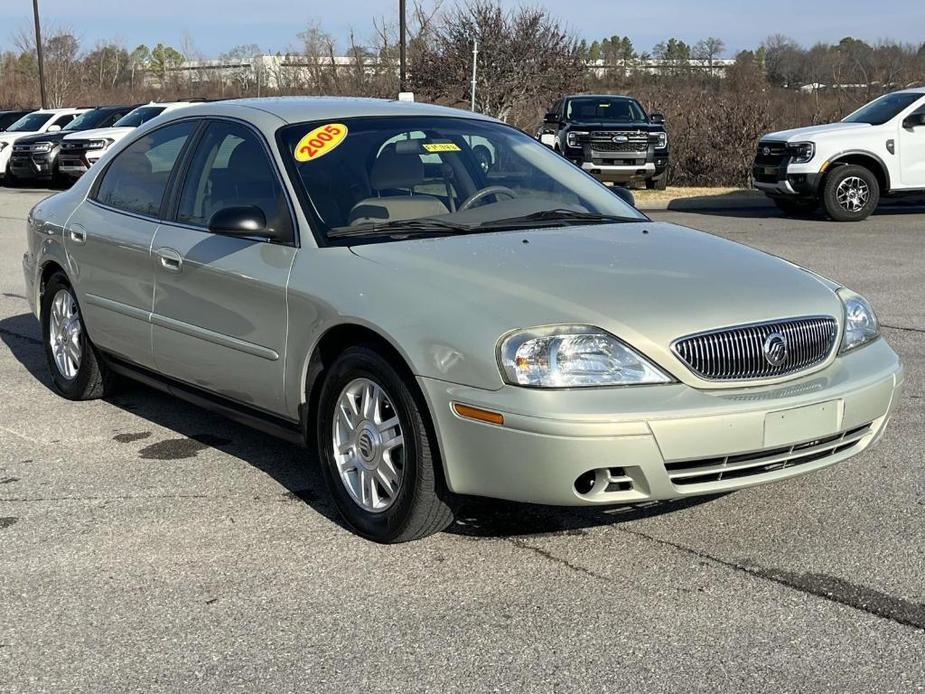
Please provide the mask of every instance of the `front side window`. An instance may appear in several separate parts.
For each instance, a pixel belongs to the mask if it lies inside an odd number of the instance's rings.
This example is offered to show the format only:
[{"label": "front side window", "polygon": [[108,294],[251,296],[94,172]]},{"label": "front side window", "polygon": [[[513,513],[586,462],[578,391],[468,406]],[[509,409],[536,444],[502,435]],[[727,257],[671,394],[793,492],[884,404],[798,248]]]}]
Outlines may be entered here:
[{"label": "front side window", "polygon": [[166,107],[160,106],[141,106],[130,112],[114,123],[114,127],[137,127],[152,119],[164,111]]},{"label": "front side window", "polygon": [[117,155],[104,173],[95,196],[98,202],[124,211],[150,216],[158,216],[168,180],[185,143],[195,129],[196,123],[189,120],[155,130],[142,137]]},{"label": "front side window", "polygon": [[278,134],[278,142],[298,186],[305,192],[310,209],[328,240],[381,232],[383,227],[398,234],[443,233],[472,233],[529,226],[567,226],[571,224],[645,220],[644,216],[578,168],[522,132],[503,124],[468,118],[422,116],[418,117],[371,117],[299,124],[285,127]]},{"label": "front side window", "polygon": [[182,190],[177,217],[178,221],[199,226],[206,226],[214,213],[228,207],[255,206],[261,209],[267,221],[268,229],[278,235],[290,231],[291,221],[287,201],[278,178],[260,141],[250,129],[237,123],[215,122],[208,126],[194,153]]},{"label": "front side window", "polygon": [[76,114],[66,114],[58,117],[51,125],[56,125],[63,129],[70,123],[74,120]]},{"label": "front side window", "polygon": [[566,120],[577,121],[596,121],[620,123],[647,123],[647,115],[638,102],[632,99],[622,98],[592,97],[569,98],[566,109]]},{"label": "front side window", "polygon": [[37,132],[51,118],[53,114],[43,113],[31,113],[24,116],[11,125],[7,130],[9,132]]},{"label": "front side window", "polygon": [[842,122],[857,123],[866,123],[872,125],[882,125],[891,120],[922,97],[919,93],[906,93],[887,94],[869,103],[845,118]]}]

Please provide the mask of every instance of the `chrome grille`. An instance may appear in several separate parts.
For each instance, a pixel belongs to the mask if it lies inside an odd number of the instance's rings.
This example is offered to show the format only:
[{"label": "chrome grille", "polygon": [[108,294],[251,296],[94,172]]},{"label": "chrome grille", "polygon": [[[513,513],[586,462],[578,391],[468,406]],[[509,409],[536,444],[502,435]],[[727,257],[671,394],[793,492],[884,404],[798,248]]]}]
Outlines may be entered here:
[{"label": "chrome grille", "polygon": [[613,142],[606,142],[592,141],[592,149],[597,152],[646,152],[648,148],[647,140],[639,142],[635,141],[619,143]]},{"label": "chrome grille", "polygon": [[[706,380],[739,380],[773,378],[798,372],[824,361],[832,351],[838,332],[836,319],[829,317],[807,317],[734,327],[681,338],[673,343],[672,347],[676,355],[698,376]],[[766,355],[766,346],[771,336],[778,334],[786,345],[786,352],[779,361]]]},{"label": "chrome grille", "polygon": [[86,147],[87,141],[83,140],[77,140],[73,141],[62,141],[61,146],[62,151],[67,151],[83,149]]}]

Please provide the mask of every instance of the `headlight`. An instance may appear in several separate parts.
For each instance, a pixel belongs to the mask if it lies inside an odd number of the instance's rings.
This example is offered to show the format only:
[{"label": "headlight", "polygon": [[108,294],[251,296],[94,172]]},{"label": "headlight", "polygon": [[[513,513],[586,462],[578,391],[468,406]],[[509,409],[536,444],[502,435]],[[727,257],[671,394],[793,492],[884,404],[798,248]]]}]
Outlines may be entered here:
[{"label": "headlight", "polygon": [[813,142],[792,144],[789,148],[791,153],[791,163],[800,164],[807,163],[813,159],[815,152],[815,146]]},{"label": "headlight", "polygon": [[666,149],[668,145],[668,136],[667,132],[658,132],[658,139],[656,145],[656,149]]},{"label": "headlight", "polygon": [[52,143],[46,142],[41,142],[33,145],[31,149],[32,153],[47,153],[51,151],[53,147]]},{"label": "headlight", "polygon": [[570,131],[567,135],[567,142],[568,146],[573,147],[579,147],[578,138],[583,137],[589,135],[589,132],[585,131]]},{"label": "headlight", "polygon": [[552,388],[654,384],[669,383],[672,379],[630,347],[606,332],[590,326],[554,326],[515,332],[503,338],[499,346],[499,359],[504,380],[513,385]]},{"label": "headlight", "polygon": [[840,350],[843,353],[870,342],[879,336],[879,323],[875,313],[869,303],[861,296],[846,289],[839,289],[838,294],[845,308],[845,328]]},{"label": "headlight", "polygon": [[108,139],[98,139],[96,140],[90,140],[87,144],[87,149],[95,150],[98,149],[105,149],[113,141]]}]

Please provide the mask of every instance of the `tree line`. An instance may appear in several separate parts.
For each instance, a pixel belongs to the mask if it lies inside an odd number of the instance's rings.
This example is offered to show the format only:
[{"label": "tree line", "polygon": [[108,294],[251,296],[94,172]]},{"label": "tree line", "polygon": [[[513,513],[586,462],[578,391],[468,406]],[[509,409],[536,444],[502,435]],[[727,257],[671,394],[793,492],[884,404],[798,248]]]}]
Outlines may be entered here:
[{"label": "tree line", "polygon": [[[632,93],[648,108],[666,114],[672,147],[671,179],[674,184],[746,184],[757,138],[765,131],[835,120],[872,97],[888,90],[925,83],[925,46],[882,41],[873,45],[849,36],[834,44],[820,43],[808,48],[783,35],[772,35],[752,50],[740,51],[721,71],[697,69],[727,56],[724,40],[710,36],[690,45],[673,36],[644,51],[637,50],[629,36],[614,35],[589,41],[570,32],[563,21],[545,9],[526,6],[506,10],[495,0],[473,0],[447,3],[436,0],[410,2],[408,41],[409,85],[419,99],[469,108],[473,39],[479,43],[475,109],[533,132],[547,106],[561,94],[585,91]],[[131,49],[105,40],[88,49],[67,28],[49,31],[44,44],[47,91],[52,106],[128,103],[189,97],[221,98],[283,94],[316,94],[394,97],[398,90],[398,31],[394,19],[375,18],[371,37],[362,42],[352,34],[340,44],[321,24],[310,24],[298,35],[294,46],[271,63],[254,59],[264,53],[259,46],[244,43],[218,56],[225,69],[211,69],[188,36],[176,47],[163,43]],[[0,107],[34,106],[38,100],[37,60],[31,34],[25,30],[15,38],[13,47],[0,53]],[[649,60],[661,61],[657,74],[636,68]],[[196,70],[180,69],[185,60],[201,60]]]}]

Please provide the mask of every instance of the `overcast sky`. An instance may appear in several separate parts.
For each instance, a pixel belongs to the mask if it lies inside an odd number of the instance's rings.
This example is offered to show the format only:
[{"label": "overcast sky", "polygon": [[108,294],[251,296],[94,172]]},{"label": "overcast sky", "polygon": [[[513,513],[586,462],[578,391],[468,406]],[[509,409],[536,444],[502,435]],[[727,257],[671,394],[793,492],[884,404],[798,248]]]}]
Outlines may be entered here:
[{"label": "overcast sky", "polygon": [[[832,42],[849,35],[872,42],[887,38],[918,44],[925,42],[925,2],[918,0],[776,0],[772,3],[738,0],[585,0],[575,1],[527,0],[527,4],[544,6],[587,40],[610,34],[629,35],[638,49],[649,51],[654,44],[671,36],[693,43],[708,35],[724,39],[729,54],[743,48],[751,48],[771,33],[785,33],[803,43]],[[44,24],[68,27],[80,37],[86,48],[103,39],[115,40],[130,48],[140,43],[152,45],[159,41],[179,46],[186,32],[199,52],[214,56],[236,45],[255,43],[270,53],[298,45],[296,36],[309,22],[318,22],[343,44],[351,28],[361,41],[372,35],[372,17],[397,18],[397,0],[131,0],[40,0]],[[32,0],[0,0],[0,45],[11,47],[13,34],[20,28],[31,28]],[[501,0],[505,6],[514,7],[524,3],[515,0]]]}]

